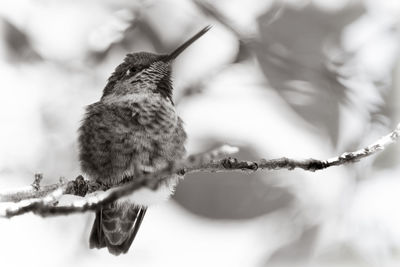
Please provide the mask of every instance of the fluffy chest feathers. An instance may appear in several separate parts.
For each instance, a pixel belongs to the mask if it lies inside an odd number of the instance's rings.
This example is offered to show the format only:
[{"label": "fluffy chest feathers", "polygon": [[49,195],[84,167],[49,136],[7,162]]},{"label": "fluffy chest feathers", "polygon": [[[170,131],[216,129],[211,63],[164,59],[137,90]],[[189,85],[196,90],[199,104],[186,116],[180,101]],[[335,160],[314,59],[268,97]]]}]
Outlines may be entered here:
[{"label": "fluffy chest feathers", "polygon": [[105,97],[101,101],[88,106],[85,118],[81,127],[79,140],[80,150],[80,158],[82,170],[92,178],[107,183],[114,184],[125,177],[134,175],[134,166],[138,167],[143,171],[152,171],[162,168],[170,161],[178,160],[183,157],[185,152],[184,145],[186,138],[181,119],[176,115],[174,106],[169,100],[159,94],[151,92],[145,93],[141,92],[121,95],[112,94]]},{"label": "fluffy chest feathers", "polygon": [[[152,134],[151,138],[167,138],[172,134],[177,126],[178,118],[175,112],[175,108],[169,100],[164,98],[156,93],[131,93],[133,94],[117,95],[112,95],[105,97],[102,101],[103,104],[116,109],[124,110],[127,112],[120,114],[127,123],[129,123],[128,129],[124,128],[127,125],[118,125],[121,127],[134,134]],[[130,131],[135,128],[134,132]]]}]

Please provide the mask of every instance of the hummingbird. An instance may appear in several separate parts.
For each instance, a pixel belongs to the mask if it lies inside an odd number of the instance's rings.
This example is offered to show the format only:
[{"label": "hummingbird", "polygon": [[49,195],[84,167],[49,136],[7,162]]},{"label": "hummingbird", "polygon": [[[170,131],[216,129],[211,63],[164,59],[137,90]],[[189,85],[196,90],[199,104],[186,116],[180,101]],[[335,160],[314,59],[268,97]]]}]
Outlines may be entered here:
[{"label": "hummingbird", "polygon": [[[184,130],[182,120],[176,113],[172,96],[173,92],[171,77],[171,66],[173,62],[181,53],[209,30],[211,26],[207,26],[200,31],[169,54],[155,54],[147,52],[129,53],[121,64],[117,66],[109,78],[100,100],[86,107],[86,111],[79,130],[79,158],[82,171],[91,179],[108,186],[120,185],[126,178],[134,182],[138,174],[148,174],[167,167],[169,163],[181,160],[185,155],[185,143],[187,136]],[[148,206],[167,199],[173,194],[180,177],[176,175],[171,175],[154,191],[145,187],[135,191],[130,195],[114,202],[103,206],[96,212],[96,216],[89,238],[90,248],[102,248],[107,247],[110,253],[116,255],[127,253],[139,229],[145,215]]]}]

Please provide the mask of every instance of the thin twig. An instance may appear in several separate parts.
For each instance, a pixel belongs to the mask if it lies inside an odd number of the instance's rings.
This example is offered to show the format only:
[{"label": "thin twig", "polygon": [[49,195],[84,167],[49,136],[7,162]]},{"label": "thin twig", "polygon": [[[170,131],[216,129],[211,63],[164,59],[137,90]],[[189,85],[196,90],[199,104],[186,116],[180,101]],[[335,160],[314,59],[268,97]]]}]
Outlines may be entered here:
[{"label": "thin twig", "polygon": [[38,198],[43,197],[52,192],[60,187],[60,184],[50,184],[52,185],[48,185],[42,186],[38,189],[37,190],[30,186],[15,189],[3,190],[0,193],[0,202],[18,202],[25,199],[36,198]]},{"label": "thin twig", "polygon": [[[3,203],[4,208],[0,207],[0,217],[11,217],[29,212],[33,212],[41,216],[58,215],[66,215],[74,213],[97,210],[103,205],[110,203],[139,189],[145,187],[154,190],[168,179],[173,174],[183,175],[196,172],[213,172],[269,170],[286,169],[291,170],[298,168],[308,171],[315,171],[324,169],[333,166],[337,166],[356,162],[363,158],[370,156],[385,149],[389,145],[394,143],[399,139],[400,133],[400,123],[396,129],[389,134],[363,149],[352,152],[346,152],[339,156],[326,160],[309,159],[303,160],[290,159],[285,157],[276,159],[268,160],[262,159],[258,161],[241,161],[235,158],[228,157],[221,159],[216,158],[237,152],[237,148],[229,146],[223,146],[217,149],[207,152],[190,156],[183,161],[178,163],[170,163],[169,166],[159,171],[138,177],[133,181],[125,181],[125,183],[112,188],[108,188],[94,181],[86,181],[82,176],[78,176],[75,180],[54,185],[43,186],[37,190],[32,188],[28,195],[26,191],[13,191],[15,195],[14,197],[8,193],[6,194],[0,192],[0,202],[18,200],[16,203]],[[68,205],[60,206],[55,205],[56,201],[64,194],[71,194],[85,197]],[[36,198],[22,199],[27,196],[33,196]]]}]

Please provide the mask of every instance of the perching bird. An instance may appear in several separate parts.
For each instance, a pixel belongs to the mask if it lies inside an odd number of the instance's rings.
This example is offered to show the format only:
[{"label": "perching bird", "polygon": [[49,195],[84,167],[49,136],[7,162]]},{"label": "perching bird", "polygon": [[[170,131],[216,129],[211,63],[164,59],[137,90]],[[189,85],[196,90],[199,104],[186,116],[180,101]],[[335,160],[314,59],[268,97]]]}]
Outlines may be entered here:
[{"label": "perching bird", "polygon": [[[79,130],[79,147],[81,167],[83,172],[90,178],[107,185],[116,185],[126,178],[135,179],[135,174],[142,173],[150,173],[167,167],[168,163],[182,159],[185,153],[184,145],[186,138],[182,120],[177,116],[172,98],[171,65],[174,59],[184,50],[209,30],[207,26],[167,56],[144,52],[128,54],[125,58],[123,63],[118,66],[109,78],[100,101],[88,106],[81,126]],[[90,247],[102,248],[106,246],[111,254],[118,255],[128,251],[142,222],[148,205],[168,198],[173,192],[179,177],[173,174],[155,191],[145,188],[133,192],[130,196],[103,207],[96,214],[96,218],[90,236]]]}]

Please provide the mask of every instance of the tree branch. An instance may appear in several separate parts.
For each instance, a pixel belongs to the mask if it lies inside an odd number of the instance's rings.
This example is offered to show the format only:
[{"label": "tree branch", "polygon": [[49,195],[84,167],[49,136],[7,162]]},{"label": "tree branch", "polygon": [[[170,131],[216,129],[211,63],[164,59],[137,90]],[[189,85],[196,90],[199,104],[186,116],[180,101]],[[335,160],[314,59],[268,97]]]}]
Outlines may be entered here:
[{"label": "tree branch", "polygon": [[[346,152],[339,156],[326,160],[309,159],[303,160],[290,159],[285,157],[269,160],[262,159],[258,161],[242,161],[230,157],[219,159],[217,158],[238,152],[238,148],[226,145],[211,151],[190,156],[178,163],[172,162],[165,168],[156,172],[136,177],[134,181],[128,178],[116,187],[111,188],[95,181],[87,181],[80,175],[74,180],[66,182],[62,180],[57,184],[40,187],[41,176],[36,175],[34,182],[30,188],[9,191],[0,193],[0,208],[0,217],[11,217],[29,212],[43,216],[58,215],[66,215],[74,213],[97,210],[103,205],[110,203],[139,189],[145,187],[155,191],[169,177],[174,174],[182,176],[189,173],[200,172],[252,171],[286,169],[291,170],[298,168],[308,171],[317,171],[333,166],[337,166],[355,162],[383,150],[389,145],[396,142],[400,135],[400,123],[395,130],[365,148],[352,152]],[[65,194],[75,195],[85,197],[67,205],[57,206],[58,200]]]}]

